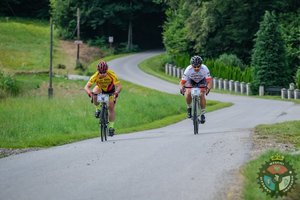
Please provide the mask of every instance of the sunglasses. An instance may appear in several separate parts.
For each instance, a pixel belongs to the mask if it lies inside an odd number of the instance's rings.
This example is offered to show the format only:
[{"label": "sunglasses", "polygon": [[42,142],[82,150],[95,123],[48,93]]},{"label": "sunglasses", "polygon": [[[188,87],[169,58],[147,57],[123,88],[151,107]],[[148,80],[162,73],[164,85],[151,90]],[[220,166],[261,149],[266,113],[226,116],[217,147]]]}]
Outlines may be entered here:
[{"label": "sunglasses", "polygon": [[200,65],[196,65],[198,66],[193,66],[193,68],[198,69],[202,66]]},{"label": "sunglasses", "polygon": [[104,72],[97,71],[100,73],[98,74],[106,74],[107,72],[106,71]]}]

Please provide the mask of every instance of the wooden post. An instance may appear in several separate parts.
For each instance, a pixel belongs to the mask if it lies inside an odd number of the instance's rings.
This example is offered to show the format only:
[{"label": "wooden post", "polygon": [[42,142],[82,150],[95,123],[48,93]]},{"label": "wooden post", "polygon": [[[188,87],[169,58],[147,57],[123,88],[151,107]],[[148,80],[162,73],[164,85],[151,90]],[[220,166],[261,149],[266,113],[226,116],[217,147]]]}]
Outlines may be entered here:
[{"label": "wooden post", "polygon": [[[80,10],[81,9],[77,8],[77,39],[79,42],[80,38]],[[77,68],[80,63],[79,59],[80,45],[78,41],[77,46],[77,55],[76,62],[76,66]]]},{"label": "wooden post", "polygon": [[52,60],[53,44],[53,22],[51,18],[50,19],[50,59],[49,74],[49,83],[48,94],[48,98],[52,98],[53,94],[52,79]]}]

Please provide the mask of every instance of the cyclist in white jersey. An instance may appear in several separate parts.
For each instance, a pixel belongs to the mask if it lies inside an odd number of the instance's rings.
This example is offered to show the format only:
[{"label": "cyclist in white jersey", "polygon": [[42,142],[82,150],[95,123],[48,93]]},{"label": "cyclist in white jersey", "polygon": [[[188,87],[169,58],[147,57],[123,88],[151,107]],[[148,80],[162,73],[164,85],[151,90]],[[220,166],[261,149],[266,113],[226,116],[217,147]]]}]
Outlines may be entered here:
[{"label": "cyclist in white jersey", "polygon": [[202,124],[205,123],[205,116],[206,100],[205,95],[209,95],[208,94],[212,86],[212,78],[211,78],[209,70],[206,65],[202,64],[203,62],[202,58],[201,57],[196,55],[191,58],[190,63],[190,64],[185,70],[181,80],[179,84],[180,92],[180,93],[185,95],[187,107],[187,117],[190,118],[192,117],[191,110],[192,97],[191,96],[191,88],[185,88],[185,86],[188,87],[198,87],[205,84],[206,88],[201,88],[200,102],[201,112],[201,117],[200,121]]}]

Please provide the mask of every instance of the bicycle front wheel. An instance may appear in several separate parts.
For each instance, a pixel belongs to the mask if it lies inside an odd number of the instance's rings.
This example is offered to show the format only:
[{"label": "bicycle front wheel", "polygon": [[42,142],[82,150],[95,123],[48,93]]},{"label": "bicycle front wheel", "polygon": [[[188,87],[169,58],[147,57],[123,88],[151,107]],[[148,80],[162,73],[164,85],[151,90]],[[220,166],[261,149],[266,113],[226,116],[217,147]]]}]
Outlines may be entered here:
[{"label": "bicycle front wheel", "polygon": [[103,141],[107,141],[108,127],[108,112],[106,107],[104,105],[101,110],[100,119],[100,133],[102,143]]},{"label": "bicycle front wheel", "polygon": [[199,125],[198,116],[198,99],[195,97],[193,97],[193,117],[194,133],[195,135],[198,134]]}]

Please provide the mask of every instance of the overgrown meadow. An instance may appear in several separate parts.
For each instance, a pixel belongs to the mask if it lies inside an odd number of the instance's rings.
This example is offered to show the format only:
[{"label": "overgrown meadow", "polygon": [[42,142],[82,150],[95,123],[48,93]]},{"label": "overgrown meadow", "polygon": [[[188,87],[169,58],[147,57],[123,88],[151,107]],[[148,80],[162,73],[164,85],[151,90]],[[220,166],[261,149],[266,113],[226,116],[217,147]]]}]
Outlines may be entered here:
[{"label": "overgrown meadow", "polygon": [[[72,81],[61,78],[54,78],[54,97],[49,100],[47,95],[48,87],[48,76],[22,75],[18,79],[27,87],[22,90],[23,94],[16,97],[9,97],[0,101],[0,119],[1,123],[0,136],[0,147],[14,148],[33,147],[49,146],[62,144],[82,139],[96,137],[99,135],[98,126],[98,122],[94,115],[95,108],[86,94],[83,90],[85,83],[84,81]],[[123,90],[118,99],[116,110],[117,119],[115,127],[118,133],[127,132],[133,130],[140,130],[145,129],[144,125],[148,125],[158,120],[174,115],[180,115],[179,120],[185,117],[181,114],[185,112],[185,105],[182,97],[178,95],[171,95],[148,89],[123,81],[122,80]],[[36,78],[33,82],[30,81]]]}]

